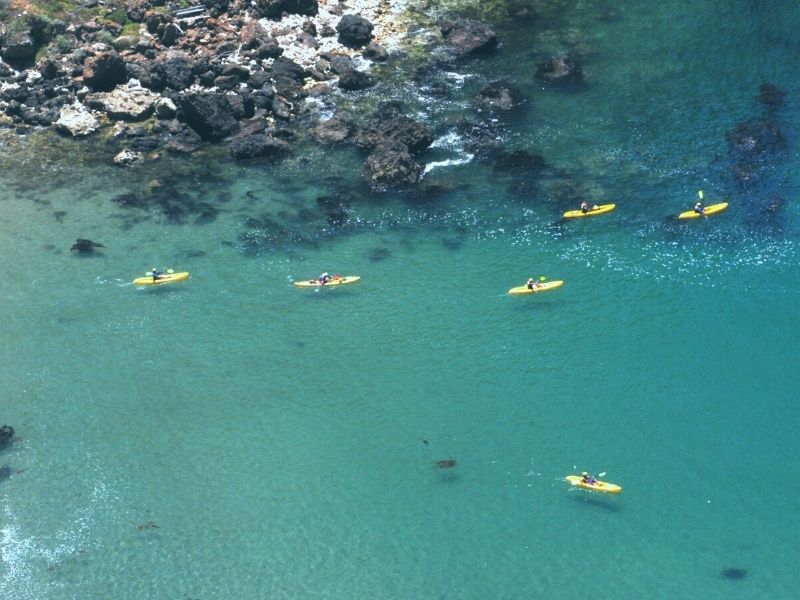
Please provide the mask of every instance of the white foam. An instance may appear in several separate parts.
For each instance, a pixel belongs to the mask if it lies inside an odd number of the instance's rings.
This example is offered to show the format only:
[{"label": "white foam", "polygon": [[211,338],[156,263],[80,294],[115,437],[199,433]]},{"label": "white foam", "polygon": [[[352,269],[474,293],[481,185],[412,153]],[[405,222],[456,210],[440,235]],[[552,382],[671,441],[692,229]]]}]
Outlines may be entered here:
[{"label": "white foam", "polygon": [[464,156],[459,158],[451,159],[440,161],[434,161],[426,164],[424,169],[423,176],[429,172],[436,168],[449,166],[453,166],[468,163],[475,157],[471,154],[465,154]]}]

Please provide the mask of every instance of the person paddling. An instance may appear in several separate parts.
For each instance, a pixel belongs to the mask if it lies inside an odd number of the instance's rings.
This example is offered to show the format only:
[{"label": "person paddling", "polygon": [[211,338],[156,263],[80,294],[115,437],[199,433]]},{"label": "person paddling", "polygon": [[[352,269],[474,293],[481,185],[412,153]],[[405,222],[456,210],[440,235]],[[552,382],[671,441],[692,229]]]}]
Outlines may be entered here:
[{"label": "person paddling", "polygon": [[319,285],[323,286],[324,285],[331,281],[331,276],[326,272],[325,272],[320,275],[318,279]]},{"label": "person paddling", "polygon": [[163,274],[163,271],[158,271],[154,266],[151,270],[151,275],[154,282],[160,279],[162,274]]},{"label": "person paddling", "polygon": [[695,213],[702,215],[705,213],[705,207],[703,203],[703,192],[701,189],[698,193],[698,200],[695,205],[693,209]]},{"label": "person paddling", "polygon": [[583,214],[586,214],[591,210],[590,206],[587,201],[583,201],[580,206],[580,209]]}]

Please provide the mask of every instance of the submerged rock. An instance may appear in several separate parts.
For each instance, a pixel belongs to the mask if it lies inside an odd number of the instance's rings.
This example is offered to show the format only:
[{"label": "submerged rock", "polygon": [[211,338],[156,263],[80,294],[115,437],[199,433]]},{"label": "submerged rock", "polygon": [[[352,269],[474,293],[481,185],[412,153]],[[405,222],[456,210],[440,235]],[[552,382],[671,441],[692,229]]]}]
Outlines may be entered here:
[{"label": "submerged rock", "polygon": [[548,82],[569,83],[573,84],[583,82],[583,77],[582,68],[573,57],[564,54],[551,57],[551,58],[538,66],[536,73],[536,78],[540,80]]},{"label": "submerged rock", "polygon": [[337,114],[314,129],[313,134],[315,138],[319,143],[326,144],[336,144],[344,141],[354,132],[354,124],[349,118],[343,115]]},{"label": "submerged rock", "polygon": [[472,101],[479,108],[484,109],[506,111],[513,109],[522,102],[522,95],[516,89],[506,82],[500,81],[496,81],[485,84]]},{"label": "submerged rock", "polygon": [[14,428],[6,424],[4,424],[0,429],[0,448],[7,446],[11,441],[15,433]]},{"label": "submerged rock", "polygon": [[450,457],[447,459],[439,460],[434,463],[434,468],[439,469],[449,469],[454,467],[457,465],[457,461],[454,458]]},{"label": "submerged rock", "polygon": [[129,149],[125,149],[120,152],[114,157],[113,162],[120,166],[129,166],[144,159],[142,152],[136,151]]},{"label": "submerged rock", "polygon": [[728,568],[721,571],[721,574],[723,578],[731,580],[740,580],[745,578],[748,573],[746,569],[738,568]]},{"label": "submerged rock", "polygon": [[104,248],[105,246],[87,239],[78,238],[70,249],[72,251],[76,251],[81,254],[89,254],[93,253],[95,248]]}]

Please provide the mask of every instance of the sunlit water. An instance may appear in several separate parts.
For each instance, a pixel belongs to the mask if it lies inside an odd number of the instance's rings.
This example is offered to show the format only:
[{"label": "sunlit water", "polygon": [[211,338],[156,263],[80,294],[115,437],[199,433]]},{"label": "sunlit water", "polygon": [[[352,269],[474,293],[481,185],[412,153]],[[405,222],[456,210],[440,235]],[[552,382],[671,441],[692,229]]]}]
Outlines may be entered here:
[{"label": "sunlit water", "polygon": [[[592,7],[567,11],[552,29],[544,22],[497,29],[505,43],[494,59],[455,64],[446,101],[415,97],[438,136],[421,189],[407,194],[371,194],[359,180],[359,157],[352,152],[313,150],[273,167],[234,165],[213,157],[119,171],[100,165],[9,158],[0,199],[0,265],[3,314],[0,353],[0,421],[14,425],[18,437],[0,459],[0,596],[30,599],[93,598],[361,598],[793,597],[797,562],[798,456],[797,175],[796,7],[741,3],[622,3],[611,20]],[[467,109],[470,92],[495,76],[507,76],[530,98],[530,106],[497,124],[507,144],[542,154],[549,166],[542,174],[494,170],[465,151],[450,122]],[[785,148],[758,163],[759,182],[742,187],[733,176],[725,134],[741,121],[765,116],[755,97],[765,80],[788,92],[786,106],[771,117],[787,137]],[[575,38],[592,47],[585,64],[589,87],[575,92],[544,88],[532,80],[537,62]],[[121,193],[145,198],[158,179],[178,198],[214,207],[166,216],[163,205],[120,206]],[[625,489],[617,498],[570,490],[563,476],[583,469],[602,473]],[[732,202],[727,213],[705,220],[680,224],[671,217],[692,205],[697,189]],[[135,289],[129,282],[153,265],[191,271],[190,281],[161,289]],[[291,282],[323,271],[362,275],[359,285],[315,291],[294,289]],[[619,204],[616,213],[566,224],[557,216],[585,196]],[[505,291],[533,275],[566,280],[563,289],[535,297],[509,297]],[[320,216],[320,195],[348,202],[347,222],[333,226]],[[79,236],[106,244],[96,257],[80,258],[68,249]],[[762,220],[760,207],[776,193],[788,200],[778,217]],[[456,467],[437,471],[434,462],[453,457]],[[746,569],[743,579],[725,578],[725,569]]]}]

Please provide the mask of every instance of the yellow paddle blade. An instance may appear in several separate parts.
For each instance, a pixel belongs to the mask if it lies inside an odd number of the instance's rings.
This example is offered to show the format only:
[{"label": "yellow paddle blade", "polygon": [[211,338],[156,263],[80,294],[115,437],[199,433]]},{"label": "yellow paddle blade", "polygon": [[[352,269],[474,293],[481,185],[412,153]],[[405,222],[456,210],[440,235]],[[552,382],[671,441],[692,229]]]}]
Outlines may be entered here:
[{"label": "yellow paddle blade", "polygon": [[698,193],[698,197],[701,199],[703,199],[704,195],[702,190],[699,190]]}]

